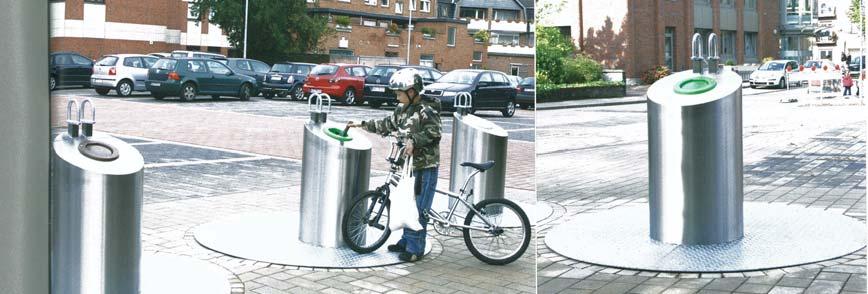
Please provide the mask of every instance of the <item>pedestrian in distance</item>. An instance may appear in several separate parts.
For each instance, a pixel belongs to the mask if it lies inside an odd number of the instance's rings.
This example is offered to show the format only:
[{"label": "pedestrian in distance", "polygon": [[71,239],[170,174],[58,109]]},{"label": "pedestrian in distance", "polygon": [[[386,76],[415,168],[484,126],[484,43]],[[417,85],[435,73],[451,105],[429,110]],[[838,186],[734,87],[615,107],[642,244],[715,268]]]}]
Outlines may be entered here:
[{"label": "pedestrian in distance", "polygon": [[395,72],[389,82],[389,89],[395,93],[399,103],[393,114],[382,119],[369,120],[358,123],[349,122],[350,127],[362,128],[367,131],[385,136],[393,132],[400,132],[405,139],[405,155],[413,157],[413,174],[415,178],[416,202],[422,231],[414,231],[404,227],[402,239],[396,244],[387,246],[388,251],[399,253],[399,259],[408,262],[415,262],[423,256],[426,242],[428,218],[427,211],[431,208],[438,178],[438,174],[440,155],[439,147],[441,136],[440,101],[435,98],[421,95],[423,84],[422,77],[415,69],[407,68]]},{"label": "pedestrian in distance", "polygon": [[853,80],[850,74],[846,71],[844,71],[842,82],[844,89],[843,97],[844,95],[846,99],[847,97],[848,99],[851,94],[851,88],[853,85]]}]

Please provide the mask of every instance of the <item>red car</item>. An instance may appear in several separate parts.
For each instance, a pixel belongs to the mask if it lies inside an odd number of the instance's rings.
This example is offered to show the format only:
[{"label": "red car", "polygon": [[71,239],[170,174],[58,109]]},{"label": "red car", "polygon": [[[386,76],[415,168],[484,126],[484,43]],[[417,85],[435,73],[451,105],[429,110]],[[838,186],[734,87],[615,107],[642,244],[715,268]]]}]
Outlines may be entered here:
[{"label": "red car", "polygon": [[313,68],[305,81],[303,88],[305,95],[309,97],[310,93],[323,93],[327,94],[337,101],[341,101],[343,105],[358,104],[363,104],[364,81],[367,74],[371,69],[367,66],[354,64],[321,64]]}]

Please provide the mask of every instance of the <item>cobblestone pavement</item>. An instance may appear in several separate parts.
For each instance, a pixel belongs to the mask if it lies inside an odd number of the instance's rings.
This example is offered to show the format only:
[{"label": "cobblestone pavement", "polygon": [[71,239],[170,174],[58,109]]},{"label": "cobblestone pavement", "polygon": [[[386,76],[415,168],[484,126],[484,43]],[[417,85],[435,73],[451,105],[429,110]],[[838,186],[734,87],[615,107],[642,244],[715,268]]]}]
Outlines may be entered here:
[{"label": "cobblestone pavement", "polygon": [[[537,122],[538,184],[538,200],[555,207],[554,216],[538,224],[537,232],[539,293],[719,293],[728,292],[751,293],[866,293],[866,265],[864,249],[838,259],[788,268],[736,273],[712,274],[643,272],[598,266],[569,259],[552,251],[545,246],[544,239],[548,230],[577,214],[634,203],[647,202],[647,120],[645,103],[625,105],[547,110],[541,105]],[[865,110],[857,100],[831,99],[820,102],[804,98],[798,103],[778,103],[783,98],[796,96],[803,92],[769,91],[745,89],[743,104],[745,180],[745,200],[781,203],[819,208],[865,220]]]},{"label": "cobblestone pavement", "polygon": [[[518,261],[506,266],[490,266],[479,261],[470,254],[461,237],[438,236],[430,228],[429,240],[434,246],[433,252],[417,263],[358,269],[303,268],[266,263],[232,257],[206,249],[194,240],[192,232],[199,225],[237,214],[256,212],[298,211],[301,159],[301,119],[244,113],[213,109],[96,98],[97,114],[96,130],[113,133],[137,148],[146,160],[142,238],[144,252],[190,256],[216,264],[232,272],[232,293],[535,293],[535,243]],[[514,186],[507,188],[507,198],[529,204],[534,204],[533,178],[533,143],[517,141],[510,141],[510,156],[522,156],[510,167],[516,170]],[[371,137],[374,141],[372,185],[382,183],[385,141]],[[447,136],[441,144],[446,152],[439,187],[447,187],[450,140]],[[59,110],[66,97],[54,96],[53,126],[61,126]]]}]

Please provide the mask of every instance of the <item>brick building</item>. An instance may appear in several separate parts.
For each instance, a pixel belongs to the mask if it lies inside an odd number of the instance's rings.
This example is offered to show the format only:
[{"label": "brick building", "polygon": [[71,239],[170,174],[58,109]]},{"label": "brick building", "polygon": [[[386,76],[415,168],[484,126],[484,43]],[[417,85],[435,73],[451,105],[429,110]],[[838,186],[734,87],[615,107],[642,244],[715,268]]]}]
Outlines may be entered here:
[{"label": "brick building", "polygon": [[460,4],[459,17],[469,22],[469,30],[471,34],[481,31],[488,31],[490,36],[487,48],[487,64],[477,62],[473,64],[475,68],[484,68],[501,71],[508,74],[524,77],[533,76],[535,72],[534,6],[534,0],[462,0]]},{"label": "brick building", "polygon": [[467,21],[463,21],[455,17],[457,4],[451,1],[421,0],[410,1],[402,0],[308,0],[310,13],[327,15],[330,24],[337,32],[320,42],[320,52],[331,54],[333,62],[343,56],[370,65],[384,63],[407,63],[407,53],[408,25],[411,9],[413,27],[410,42],[410,64],[427,65],[446,71],[471,67],[474,59],[474,52],[484,52],[486,47],[474,41],[467,28]]},{"label": "brick building", "polygon": [[[816,25],[812,36],[815,44],[812,49],[812,59],[824,59],[839,63],[843,54],[851,55],[853,58],[862,55],[863,44],[863,40],[858,24],[852,22],[846,13],[851,9],[852,1],[819,0],[816,4],[815,8],[807,11],[812,15],[812,22]],[[788,0],[787,7],[787,11],[791,11],[790,6],[799,4]]]},{"label": "brick building", "polygon": [[[676,71],[690,69],[691,37],[694,33],[700,33],[705,37],[712,31],[721,38],[721,62],[731,61],[736,64],[760,62],[764,57],[778,58],[779,52],[779,37],[780,2],[776,0],[627,0],[605,1],[580,0],[576,1],[565,1],[562,7],[548,7],[542,16],[544,25],[558,27],[566,34],[572,37],[581,50],[608,68],[624,69],[628,79],[635,82],[646,71],[658,65],[665,65]],[[561,1],[545,0],[539,2],[548,4]]]},{"label": "brick building", "polygon": [[169,52],[173,50],[185,50],[206,51],[227,54],[230,46],[226,37],[217,25],[209,24],[206,16],[198,24],[190,14],[187,0],[52,0],[49,4],[50,10],[50,51],[74,51],[95,59],[105,54],[118,53],[138,53]]}]

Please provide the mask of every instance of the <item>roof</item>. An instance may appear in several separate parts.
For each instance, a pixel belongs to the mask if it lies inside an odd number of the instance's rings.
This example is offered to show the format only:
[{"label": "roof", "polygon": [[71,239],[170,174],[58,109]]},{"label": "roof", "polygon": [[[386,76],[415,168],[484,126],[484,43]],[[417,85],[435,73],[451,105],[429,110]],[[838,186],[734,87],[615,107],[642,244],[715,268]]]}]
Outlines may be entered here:
[{"label": "roof", "polygon": [[532,9],[535,7],[534,3],[536,2],[533,0],[519,0],[519,1],[525,8]]},{"label": "roof", "polygon": [[316,66],[317,64],[310,63],[298,62],[288,61],[284,61],[282,62],[278,62],[275,64],[286,64],[303,65],[307,65]]},{"label": "roof", "polygon": [[462,0],[460,3],[461,7],[482,8],[502,9],[507,10],[522,10],[523,3],[519,3],[518,0]]}]

